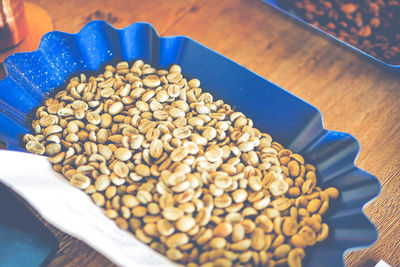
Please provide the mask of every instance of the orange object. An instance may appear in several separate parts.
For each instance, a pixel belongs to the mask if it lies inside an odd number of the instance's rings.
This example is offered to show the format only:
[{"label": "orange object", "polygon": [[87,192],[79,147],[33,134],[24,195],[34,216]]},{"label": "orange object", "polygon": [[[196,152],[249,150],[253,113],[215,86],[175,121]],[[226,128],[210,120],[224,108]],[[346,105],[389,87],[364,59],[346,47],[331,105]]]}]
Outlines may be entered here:
[{"label": "orange object", "polygon": [[0,51],[0,63],[3,62],[6,57],[14,53],[21,52],[26,52],[36,50],[40,42],[41,37],[46,33],[53,30],[52,20],[48,13],[42,8],[34,4],[29,2],[25,2],[25,15],[27,23],[29,30],[24,40],[17,46],[12,49],[5,51]]},{"label": "orange object", "polygon": [[27,26],[24,9],[24,5],[22,0],[0,0],[0,50],[7,49],[16,45],[20,43],[26,36],[28,31]]}]

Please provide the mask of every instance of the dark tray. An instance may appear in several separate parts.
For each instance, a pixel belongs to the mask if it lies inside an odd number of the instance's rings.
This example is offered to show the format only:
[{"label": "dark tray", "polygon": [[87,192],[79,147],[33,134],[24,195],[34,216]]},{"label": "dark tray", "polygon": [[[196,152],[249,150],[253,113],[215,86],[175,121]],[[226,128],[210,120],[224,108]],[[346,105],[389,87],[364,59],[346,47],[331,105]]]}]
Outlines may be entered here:
[{"label": "dark tray", "polygon": [[27,267],[31,267],[44,265],[46,261],[55,251],[58,246],[58,242],[55,237],[17,198],[15,194],[10,191],[6,186],[0,183],[0,267],[16,267],[20,266]]},{"label": "dark tray", "polygon": [[350,44],[341,40],[338,38],[320,29],[305,21],[296,15],[293,11],[284,9],[282,7],[278,2],[280,2],[276,0],[261,0],[277,10],[302,23],[310,27],[321,34],[340,43],[341,44],[360,55],[364,56],[371,60],[380,66],[393,71],[399,72],[400,70],[400,65],[394,65],[386,63],[383,61],[369,54]]}]

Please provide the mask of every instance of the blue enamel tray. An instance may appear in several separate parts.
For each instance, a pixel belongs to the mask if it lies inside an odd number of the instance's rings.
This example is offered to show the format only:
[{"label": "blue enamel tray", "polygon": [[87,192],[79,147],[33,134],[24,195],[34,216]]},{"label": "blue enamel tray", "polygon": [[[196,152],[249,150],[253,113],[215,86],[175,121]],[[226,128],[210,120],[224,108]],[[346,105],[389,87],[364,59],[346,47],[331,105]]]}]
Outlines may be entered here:
[{"label": "blue enamel tray", "polygon": [[166,68],[173,63],[181,65],[185,76],[199,78],[204,89],[240,110],[254,120],[256,127],[271,134],[276,140],[292,150],[305,156],[307,161],[316,165],[322,187],[335,186],[341,191],[341,195],[327,215],[327,220],[332,232],[328,240],[308,250],[305,262],[305,266],[342,266],[344,252],[351,248],[368,246],[377,240],[377,231],[363,213],[363,206],[380,193],[380,183],[375,177],[356,167],[354,163],[360,148],[359,143],[350,134],[324,130],[321,113],[314,107],[281,88],[223,56],[184,36],[160,38],[151,25],[144,23],[135,23],[119,31],[103,21],[92,21],[76,34],[56,32],[45,34],[37,51],[12,55],[6,59],[5,64],[8,75],[0,84],[0,135],[8,144],[8,149],[21,151],[20,142],[22,135],[28,132],[27,114],[41,103],[45,96],[55,88],[65,85],[67,79],[81,72],[92,73],[106,64],[113,64],[121,60],[132,61],[139,58],[158,68]]},{"label": "blue enamel tray", "polygon": [[361,55],[366,57],[371,60],[375,63],[387,69],[394,71],[400,71],[400,65],[397,65],[389,64],[371,55],[344,41],[343,41],[336,37],[320,29],[309,23],[297,16],[293,10],[287,10],[283,8],[282,7],[279,3],[279,0],[261,0],[266,3],[272,7],[294,19],[310,27],[325,36],[338,42],[345,47]]}]

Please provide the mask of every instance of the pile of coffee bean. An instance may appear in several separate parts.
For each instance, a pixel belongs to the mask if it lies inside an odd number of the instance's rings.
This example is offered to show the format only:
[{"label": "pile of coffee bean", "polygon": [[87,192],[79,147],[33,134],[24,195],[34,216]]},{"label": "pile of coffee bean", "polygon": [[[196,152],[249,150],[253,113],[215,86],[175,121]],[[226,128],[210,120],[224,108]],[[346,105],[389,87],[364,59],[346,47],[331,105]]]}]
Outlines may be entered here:
[{"label": "pile of coffee bean", "polygon": [[271,136],[253,127],[253,121],[221,100],[215,100],[211,94],[202,90],[198,79],[187,80],[182,74],[180,65],[173,65],[167,70],[157,70],[139,59],[130,66],[127,62],[121,62],[115,66],[108,65],[103,73],[88,78],[83,73],[78,77],[73,77],[65,88],[46,100],[36,111],[32,126],[33,133],[24,136],[27,152],[48,156],[56,171],[62,173],[71,184],[89,194],[96,205],[102,208],[106,216],[114,220],[120,228],[131,231],[138,239],[174,261],[190,266],[271,266],[286,264],[292,267],[301,266],[305,253],[304,249],[328,238],[329,228],[322,216],[327,212],[332,200],[338,197],[339,191],[334,187],[322,189],[317,185],[316,167],[306,163],[302,156],[291,151],[273,140]]},{"label": "pile of coffee bean", "polygon": [[389,64],[400,65],[400,1],[396,0],[364,0],[360,1],[338,0],[279,0],[281,7],[286,10],[293,11],[296,15],[320,29],[340,39]]}]

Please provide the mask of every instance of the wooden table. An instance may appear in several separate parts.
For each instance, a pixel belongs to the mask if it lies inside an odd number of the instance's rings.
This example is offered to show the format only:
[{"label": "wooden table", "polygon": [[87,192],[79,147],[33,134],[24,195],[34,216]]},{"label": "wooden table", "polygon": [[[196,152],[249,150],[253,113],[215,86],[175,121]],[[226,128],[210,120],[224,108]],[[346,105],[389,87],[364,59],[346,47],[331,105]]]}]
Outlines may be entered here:
[{"label": "wooden table", "polygon": [[[138,21],[145,21],[153,24],[161,36],[178,35],[186,35],[248,68],[284,88],[315,106],[323,113],[325,128],[349,133],[355,136],[361,143],[361,152],[357,161],[358,166],[378,177],[382,185],[382,193],[378,198],[365,207],[365,211],[379,230],[379,240],[371,247],[346,253],[346,263],[350,266],[374,266],[381,258],[393,266],[400,266],[400,155],[400,73],[391,73],[363,58],[297,23],[258,0],[226,0],[212,1],[190,0],[171,1],[159,0],[152,1],[122,0],[118,1],[106,0],[83,1],[79,0],[34,0],[33,2],[45,8],[53,19],[55,30],[70,32],[76,32],[90,20],[99,19],[107,20],[117,27],[123,27]],[[60,247],[54,258],[50,260],[49,266],[110,266],[112,263],[83,243],[49,226],[60,241]]]}]

